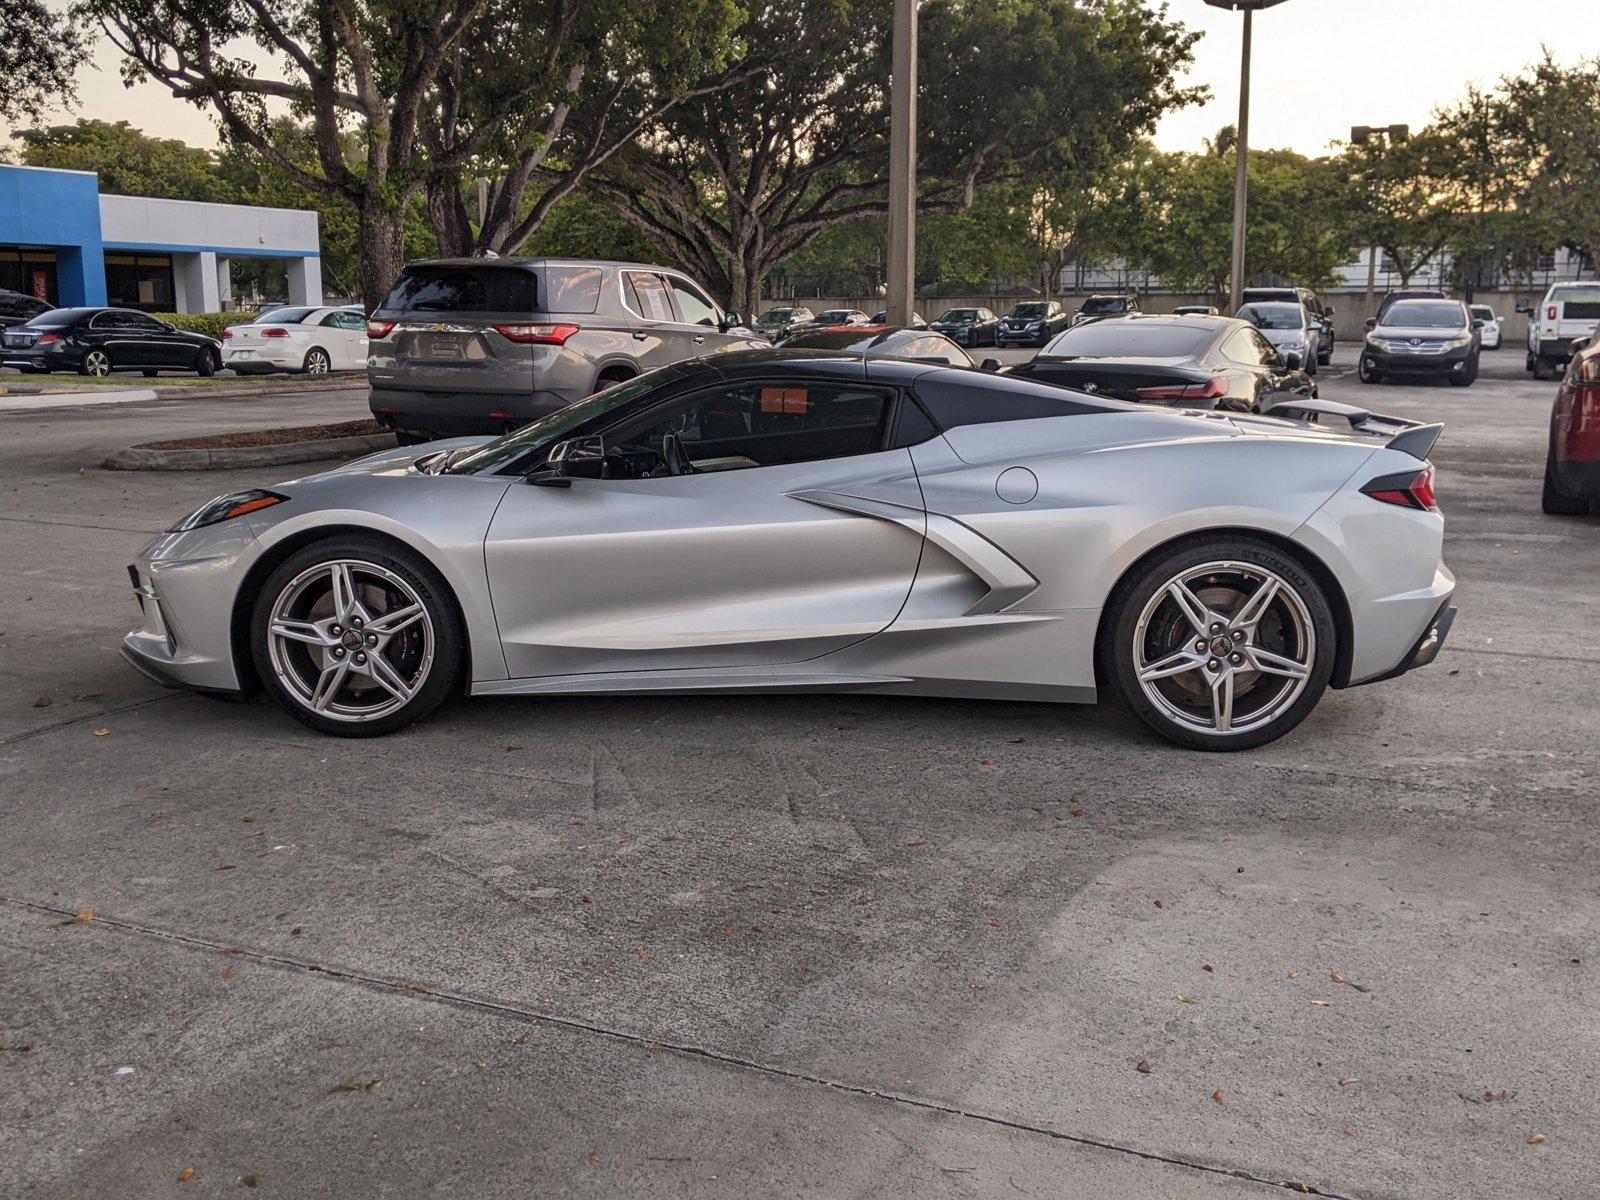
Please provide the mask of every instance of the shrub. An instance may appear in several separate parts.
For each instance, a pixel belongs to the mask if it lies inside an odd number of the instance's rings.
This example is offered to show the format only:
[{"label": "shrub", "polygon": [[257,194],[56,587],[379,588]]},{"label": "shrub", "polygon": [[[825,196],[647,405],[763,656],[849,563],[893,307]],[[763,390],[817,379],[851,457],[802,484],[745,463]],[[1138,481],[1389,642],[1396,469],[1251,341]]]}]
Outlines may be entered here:
[{"label": "shrub", "polygon": [[224,329],[229,326],[248,322],[254,319],[255,314],[246,312],[203,312],[199,313],[154,313],[155,318],[166,322],[181,330],[203,334],[220,341]]}]

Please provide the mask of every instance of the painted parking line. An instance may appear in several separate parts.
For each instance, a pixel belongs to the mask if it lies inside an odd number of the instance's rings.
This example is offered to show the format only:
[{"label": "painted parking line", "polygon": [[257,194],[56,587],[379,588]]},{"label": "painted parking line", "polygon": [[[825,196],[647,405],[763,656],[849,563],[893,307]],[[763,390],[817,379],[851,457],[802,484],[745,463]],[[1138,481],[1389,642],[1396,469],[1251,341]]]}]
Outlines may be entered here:
[{"label": "painted parking line", "polygon": [[50,410],[60,408],[72,408],[91,405],[120,404],[151,401],[159,397],[154,389],[97,389],[92,391],[0,395],[0,412]]}]

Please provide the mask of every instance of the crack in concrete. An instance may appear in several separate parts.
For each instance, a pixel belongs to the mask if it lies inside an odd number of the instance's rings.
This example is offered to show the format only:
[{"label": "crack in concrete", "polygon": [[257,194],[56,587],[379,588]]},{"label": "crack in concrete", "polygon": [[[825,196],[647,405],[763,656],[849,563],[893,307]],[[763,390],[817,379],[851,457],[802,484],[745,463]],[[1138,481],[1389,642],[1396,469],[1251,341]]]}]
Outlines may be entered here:
[{"label": "crack in concrete", "polygon": [[174,691],[139,700],[111,706],[81,715],[60,720],[5,736],[0,738],[0,749],[39,736],[86,722],[183,697],[185,693]]},{"label": "crack in concrete", "polygon": [[[434,990],[409,981],[388,978],[153,927],[96,913],[87,928],[107,927],[209,953],[225,953],[283,969],[321,975],[418,1002],[438,1004],[558,1027],[567,1031],[601,1037],[647,1049],[659,1049],[794,1082],[824,1087],[846,1094],[973,1121],[1160,1164],[1327,1200],[1356,1200],[1346,1194],[1321,1190],[1302,1181],[1268,1178],[1246,1170],[1219,1167],[944,1102],[830,1078],[697,1045],[655,1038],[593,1022],[452,990]],[[0,902],[18,909],[67,918],[75,916],[71,910],[15,897],[0,896]]]}]

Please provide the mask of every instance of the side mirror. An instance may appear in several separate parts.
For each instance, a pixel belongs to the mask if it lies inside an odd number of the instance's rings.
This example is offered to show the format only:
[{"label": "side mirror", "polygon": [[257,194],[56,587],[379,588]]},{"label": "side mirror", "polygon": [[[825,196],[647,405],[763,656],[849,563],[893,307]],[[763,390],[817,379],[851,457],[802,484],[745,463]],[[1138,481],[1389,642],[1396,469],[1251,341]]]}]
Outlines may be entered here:
[{"label": "side mirror", "polygon": [[165,332],[171,333],[176,332],[176,326],[172,324],[164,322],[160,322]]},{"label": "side mirror", "polygon": [[1336,310],[1334,306],[1328,305],[1324,307],[1322,315],[1327,318],[1332,318],[1335,314]]},{"label": "side mirror", "polygon": [[1289,352],[1285,358],[1285,369],[1289,371],[1296,371],[1301,369],[1303,365],[1302,357],[1299,353],[1293,352]]},{"label": "side mirror", "polygon": [[730,311],[723,314],[719,322],[719,328],[721,332],[726,332],[731,328],[739,326],[743,324],[740,313]]},{"label": "side mirror", "polygon": [[1590,345],[1592,338],[1586,337],[1579,337],[1571,341],[1569,348],[1571,354],[1576,355],[1584,350]]},{"label": "side mirror", "polygon": [[529,477],[530,482],[543,486],[570,487],[573,478],[603,478],[605,462],[605,451],[603,437],[595,436],[571,439],[556,444],[550,451],[547,470]]},{"label": "side mirror", "polygon": [[1375,329],[1377,325],[1377,317],[1369,318],[1364,322],[1364,328],[1368,331]]},{"label": "side mirror", "polygon": [[1482,319],[1476,318],[1473,321],[1473,328],[1476,330],[1481,330],[1487,326],[1488,322]]},{"label": "side mirror", "polygon": [[996,372],[1000,370],[1001,364],[999,360],[992,357],[983,359],[980,365],[980,370],[987,372]]},{"label": "side mirror", "polygon": [[1524,299],[1518,299],[1515,304],[1515,313],[1524,315],[1529,314],[1533,311],[1531,302]]}]

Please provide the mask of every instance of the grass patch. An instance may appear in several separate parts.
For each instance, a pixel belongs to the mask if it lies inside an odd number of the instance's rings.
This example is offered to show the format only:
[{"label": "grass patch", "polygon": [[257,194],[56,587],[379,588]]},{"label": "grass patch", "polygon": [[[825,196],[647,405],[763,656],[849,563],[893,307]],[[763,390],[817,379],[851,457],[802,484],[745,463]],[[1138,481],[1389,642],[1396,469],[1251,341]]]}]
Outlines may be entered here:
[{"label": "grass patch", "polygon": [[340,438],[385,434],[388,430],[371,419],[338,423],[223,433],[139,444],[135,449],[160,450],[214,449],[261,447]]}]

